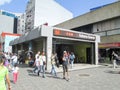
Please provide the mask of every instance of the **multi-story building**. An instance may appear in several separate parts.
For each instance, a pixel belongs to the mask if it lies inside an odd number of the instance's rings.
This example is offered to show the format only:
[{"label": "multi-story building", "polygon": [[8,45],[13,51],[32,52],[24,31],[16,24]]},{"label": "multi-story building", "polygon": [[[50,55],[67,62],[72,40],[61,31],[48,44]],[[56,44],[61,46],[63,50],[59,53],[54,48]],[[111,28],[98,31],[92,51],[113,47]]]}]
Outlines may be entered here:
[{"label": "multi-story building", "polygon": [[[14,14],[10,12],[2,10],[0,10],[0,50],[5,51],[7,51],[8,49],[10,40],[16,39],[14,37],[14,36],[17,37],[15,36],[17,32],[17,16]],[[11,50],[9,47],[9,51]]]},{"label": "multi-story building", "polygon": [[17,33],[17,16],[14,14],[7,11],[1,10],[0,11],[0,34],[3,32],[13,33]]},{"label": "multi-story building", "polygon": [[119,53],[120,53],[120,1],[118,1],[113,3],[112,3],[98,7],[90,9],[90,12],[87,13],[79,16],[70,20],[64,22],[54,26],[57,27],[63,28],[70,29],[77,31],[80,31],[90,33],[97,34],[101,36],[101,43],[99,45],[99,52],[101,56],[102,57],[111,56],[112,51],[114,50]]},{"label": "multi-story building", "polygon": [[18,34],[22,34],[22,36],[25,32],[25,22],[26,14],[24,13],[18,16],[17,28],[17,32]]},{"label": "multi-story building", "polygon": [[26,25],[25,29],[26,31],[24,32],[27,32],[35,28],[40,25],[46,24],[50,26],[52,26],[65,21],[70,19],[73,18],[73,14],[72,13],[61,6],[56,2],[53,0],[30,0],[27,5],[26,10]]}]

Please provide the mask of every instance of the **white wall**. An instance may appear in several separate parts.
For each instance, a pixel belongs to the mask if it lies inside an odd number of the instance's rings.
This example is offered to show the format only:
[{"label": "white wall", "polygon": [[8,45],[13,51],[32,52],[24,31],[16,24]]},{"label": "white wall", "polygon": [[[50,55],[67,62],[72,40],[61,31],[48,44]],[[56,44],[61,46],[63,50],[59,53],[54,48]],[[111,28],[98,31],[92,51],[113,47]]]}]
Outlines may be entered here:
[{"label": "white wall", "polygon": [[9,45],[10,41],[11,41],[19,37],[19,36],[6,35],[5,38],[4,48],[4,52],[10,52],[11,54],[12,50],[12,46]]},{"label": "white wall", "polygon": [[3,32],[13,33],[13,30],[14,26],[13,28],[14,24],[14,19],[11,17],[3,15],[0,15],[0,34]]},{"label": "white wall", "polygon": [[73,14],[61,6],[56,2],[53,0],[36,0],[35,3],[36,7],[35,5],[35,19],[34,23],[35,21],[34,25],[35,27],[45,23],[47,22],[49,26],[53,26],[59,23],[63,22],[72,18],[73,18]]}]

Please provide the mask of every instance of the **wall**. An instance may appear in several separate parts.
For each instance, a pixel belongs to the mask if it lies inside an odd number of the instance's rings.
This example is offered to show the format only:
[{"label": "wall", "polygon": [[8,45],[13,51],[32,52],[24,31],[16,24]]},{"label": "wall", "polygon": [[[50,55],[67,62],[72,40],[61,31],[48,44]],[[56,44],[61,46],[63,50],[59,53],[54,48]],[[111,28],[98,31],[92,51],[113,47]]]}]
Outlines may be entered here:
[{"label": "wall", "polygon": [[35,27],[39,25],[43,24],[47,22],[49,26],[52,26],[67,20],[71,19],[73,17],[72,13],[61,6],[53,0],[36,0],[35,3],[35,19],[34,23],[35,21],[34,25]]},{"label": "wall", "polygon": [[116,18],[113,19],[100,22],[97,23],[93,25],[93,33],[98,32],[111,30],[120,28],[120,17]]},{"label": "wall", "polygon": [[83,26],[86,25],[91,24],[105,20],[113,18],[118,17],[120,16],[120,1],[118,2],[116,2],[112,4],[110,4],[106,6],[96,10],[88,12],[88,13],[82,15],[67,21],[59,24],[54,26],[67,29],[70,29]]},{"label": "wall", "polygon": [[84,62],[85,64],[86,60],[86,48],[90,47],[90,45],[86,43],[81,43],[79,44],[78,44],[73,47],[75,47],[74,50],[75,48],[75,53],[78,57],[78,59],[80,62]]},{"label": "wall", "polygon": [[112,35],[108,36],[107,37],[105,36],[101,37],[101,43],[109,43],[116,42],[120,42],[120,35]]},{"label": "wall", "polygon": [[8,16],[2,15],[0,15],[0,34],[3,32],[13,33],[14,23],[14,18]]}]

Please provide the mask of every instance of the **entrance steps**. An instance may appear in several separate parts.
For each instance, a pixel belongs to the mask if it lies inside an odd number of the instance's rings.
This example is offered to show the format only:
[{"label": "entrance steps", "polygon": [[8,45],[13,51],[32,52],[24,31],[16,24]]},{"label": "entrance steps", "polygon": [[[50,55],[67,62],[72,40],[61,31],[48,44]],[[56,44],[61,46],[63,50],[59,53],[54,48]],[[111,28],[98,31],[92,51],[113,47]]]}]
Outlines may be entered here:
[{"label": "entrance steps", "polygon": [[[101,66],[102,65],[97,65],[85,64],[74,64],[72,68],[71,68],[69,64],[69,71],[77,70],[84,69],[97,67]],[[55,67],[57,73],[58,72],[63,72],[63,68],[61,64],[59,68]],[[51,70],[52,69],[48,69],[47,72],[50,72]]]}]

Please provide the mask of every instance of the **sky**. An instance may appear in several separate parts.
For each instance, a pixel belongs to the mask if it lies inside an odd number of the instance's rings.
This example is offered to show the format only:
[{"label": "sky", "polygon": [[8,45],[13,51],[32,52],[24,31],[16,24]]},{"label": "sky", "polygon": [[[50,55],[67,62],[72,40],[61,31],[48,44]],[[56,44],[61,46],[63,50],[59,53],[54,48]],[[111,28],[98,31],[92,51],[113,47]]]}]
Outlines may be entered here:
[{"label": "sky", "polygon": [[[73,17],[76,17],[86,13],[90,11],[91,8],[93,8],[104,5],[112,3],[117,1],[119,0],[55,0],[55,1],[68,10],[73,13]],[[0,0],[0,8],[1,10],[5,10],[11,12],[20,13],[24,13],[26,8],[26,5],[29,0]]]}]

